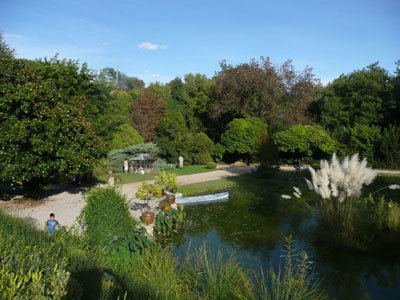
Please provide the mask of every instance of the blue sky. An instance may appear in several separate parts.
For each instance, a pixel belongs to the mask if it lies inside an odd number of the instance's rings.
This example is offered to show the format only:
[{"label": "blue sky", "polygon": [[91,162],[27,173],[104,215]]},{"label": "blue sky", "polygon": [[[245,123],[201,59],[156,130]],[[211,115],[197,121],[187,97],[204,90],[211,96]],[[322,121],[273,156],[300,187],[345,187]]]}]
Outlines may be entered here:
[{"label": "blue sky", "polygon": [[307,65],[312,67],[317,78],[327,82],[343,73],[347,73],[379,60],[382,66],[391,71],[395,68],[394,62],[400,58],[400,0],[371,1],[367,0],[307,1],[282,0],[278,1],[217,1],[145,1],[33,0],[0,0],[0,27],[8,44],[15,48],[18,57],[29,58],[50,57],[58,52],[61,57],[77,59],[88,63],[90,68],[97,70],[108,66],[119,67],[120,71],[143,79],[147,83],[155,81],[167,82],[177,76],[196,72],[212,76],[219,68],[219,62],[225,58],[229,64],[238,64],[262,56],[269,56],[274,63],[280,63],[290,58],[299,71]]}]

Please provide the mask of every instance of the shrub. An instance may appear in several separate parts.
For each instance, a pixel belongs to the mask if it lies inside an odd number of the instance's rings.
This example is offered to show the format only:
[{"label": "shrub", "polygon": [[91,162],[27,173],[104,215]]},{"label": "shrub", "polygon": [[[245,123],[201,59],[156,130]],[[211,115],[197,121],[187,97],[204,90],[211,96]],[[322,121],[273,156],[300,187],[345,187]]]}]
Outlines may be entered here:
[{"label": "shrub", "polygon": [[210,169],[216,169],[217,168],[217,164],[214,162],[208,162],[206,165],[207,168]]},{"label": "shrub", "polygon": [[200,133],[192,134],[194,133],[189,133],[184,136],[182,140],[179,144],[179,148],[181,153],[185,160],[185,163],[190,164],[197,164],[204,165],[208,162],[213,160],[211,156],[214,151],[214,145],[210,138],[204,133]]},{"label": "shrub", "polygon": [[235,155],[234,161],[241,159],[250,162],[254,160],[256,152],[256,148],[257,139],[262,135],[267,134],[267,124],[257,118],[248,118],[246,119],[235,119],[227,125],[227,130],[221,135],[221,143],[225,149],[225,153],[229,153]]},{"label": "shrub", "polygon": [[286,130],[279,132],[274,135],[274,141],[278,148],[281,158],[291,160],[302,158],[305,158],[309,160],[314,159],[325,159],[339,149],[337,142],[331,138],[329,134],[322,127],[315,125],[316,126],[306,125],[295,125]]},{"label": "shrub", "polygon": [[79,220],[81,224],[86,228],[84,234],[87,242],[90,246],[97,247],[104,247],[110,241],[113,236],[123,236],[132,231],[135,225],[135,222],[130,213],[128,204],[125,196],[122,195],[121,192],[112,187],[105,188],[94,188],[90,190],[86,196],[86,204],[81,213]]},{"label": "shrub", "polygon": [[162,159],[158,159],[157,162],[157,166],[158,170],[167,170],[176,169],[176,165],[174,164],[167,163],[166,161]]}]

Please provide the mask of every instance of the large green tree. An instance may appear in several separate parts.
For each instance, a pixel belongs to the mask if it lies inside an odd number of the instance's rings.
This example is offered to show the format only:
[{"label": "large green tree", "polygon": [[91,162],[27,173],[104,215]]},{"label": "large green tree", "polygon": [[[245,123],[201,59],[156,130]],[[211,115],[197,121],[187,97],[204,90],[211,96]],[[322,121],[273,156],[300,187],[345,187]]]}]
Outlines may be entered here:
[{"label": "large green tree", "polygon": [[85,116],[83,95],[76,94],[67,90],[75,87],[59,84],[60,80],[56,76],[43,76],[43,70],[24,61],[6,55],[0,57],[0,180],[15,185],[22,185],[26,187],[34,187],[51,182],[62,176],[90,171],[97,158],[103,154],[102,144],[95,134],[92,124]]},{"label": "large green tree", "polygon": [[111,132],[121,124],[114,126],[112,120],[109,116],[111,96],[110,95],[111,88],[100,81],[96,80],[96,74],[90,70],[86,63],[82,64],[74,60],[60,59],[56,56],[50,59],[45,58],[37,61],[27,61],[31,68],[44,80],[51,80],[56,88],[66,98],[75,98],[80,100],[84,110],[84,115],[88,121],[92,123],[96,134],[104,140],[110,139]]},{"label": "large green tree", "polygon": [[260,136],[268,134],[267,129],[267,124],[261,120],[257,118],[237,118],[228,124],[227,129],[221,137],[221,143],[224,147],[225,151],[225,156],[229,156],[228,159],[231,160],[236,160],[241,159],[247,162],[251,162],[255,157],[257,150],[257,141]]},{"label": "large green tree", "polygon": [[398,101],[393,93],[393,79],[387,71],[379,66],[377,62],[363,69],[355,71],[347,75],[341,75],[325,88],[319,91],[316,96],[311,109],[315,117],[315,120],[330,131],[336,134],[347,128],[353,127],[357,124],[362,125],[375,125],[384,127],[393,122],[396,117],[393,113],[399,110],[398,105]]}]

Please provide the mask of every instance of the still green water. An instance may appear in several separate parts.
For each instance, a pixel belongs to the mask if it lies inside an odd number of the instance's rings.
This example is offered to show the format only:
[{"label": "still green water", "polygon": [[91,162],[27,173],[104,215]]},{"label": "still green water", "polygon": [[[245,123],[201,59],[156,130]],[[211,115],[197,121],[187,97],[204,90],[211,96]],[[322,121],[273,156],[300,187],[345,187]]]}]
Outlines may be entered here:
[{"label": "still green water", "polygon": [[255,196],[254,191],[244,192],[234,188],[231,192],[230,202],[185,207],[188,223],[185,230],[175,235],[173,239],[174,247],[172,251],[177,257],[183,257],[188,253],[192,252],[204,245],[212,252],[221,251],[223,255],[233,254],[244,268],[256,271],[266,270],[271,263],[274,267],[278,267],[283,256],[282,247],[285,236],[291,234],[295,238],[298,251],[306,250],[314,263],[314,270],[322,287],[326,289],[331,296],[337,299],[400,299],[400,259],[385,258],[347,249],[343,250],[329,249],[315,243],[315,218],[312,211],[303,200],[283,200],[275,189],[269,193],[267,189],[261,196]]}]

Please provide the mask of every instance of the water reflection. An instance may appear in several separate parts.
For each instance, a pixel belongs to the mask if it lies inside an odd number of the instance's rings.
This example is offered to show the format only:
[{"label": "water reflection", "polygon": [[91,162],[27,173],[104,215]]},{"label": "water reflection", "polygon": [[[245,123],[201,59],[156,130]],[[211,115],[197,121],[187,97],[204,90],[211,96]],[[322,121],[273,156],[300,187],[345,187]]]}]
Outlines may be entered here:
[{"label": "water reflection", "polygon": [[314,239],[315,220],[310,210],[298,201],[282,201],[278,194],[272,194],[261,196],[256,196],[250,193],[239,191],[232,191],[229,203],[222,203],[187,207],[186,211],[189,224],[185,230],[173,237],[174,248],[173,252],[178,256],[183,257],[187,253],[199,248],[205,243],[209,249],[220,250],[226,255],[233,254],[244,267],[254,270],[266,269],[271,262],[275,267],[279,265],[282,253],[281,248],[285,235],[292,234],[296,240],[296,245],[299,250],[305,249],[315,263],[315,270],[323,286],[337,299],[400,299],[400,263],[399,259],[382,258],[348,250],[334,250],[316,246]]}]

